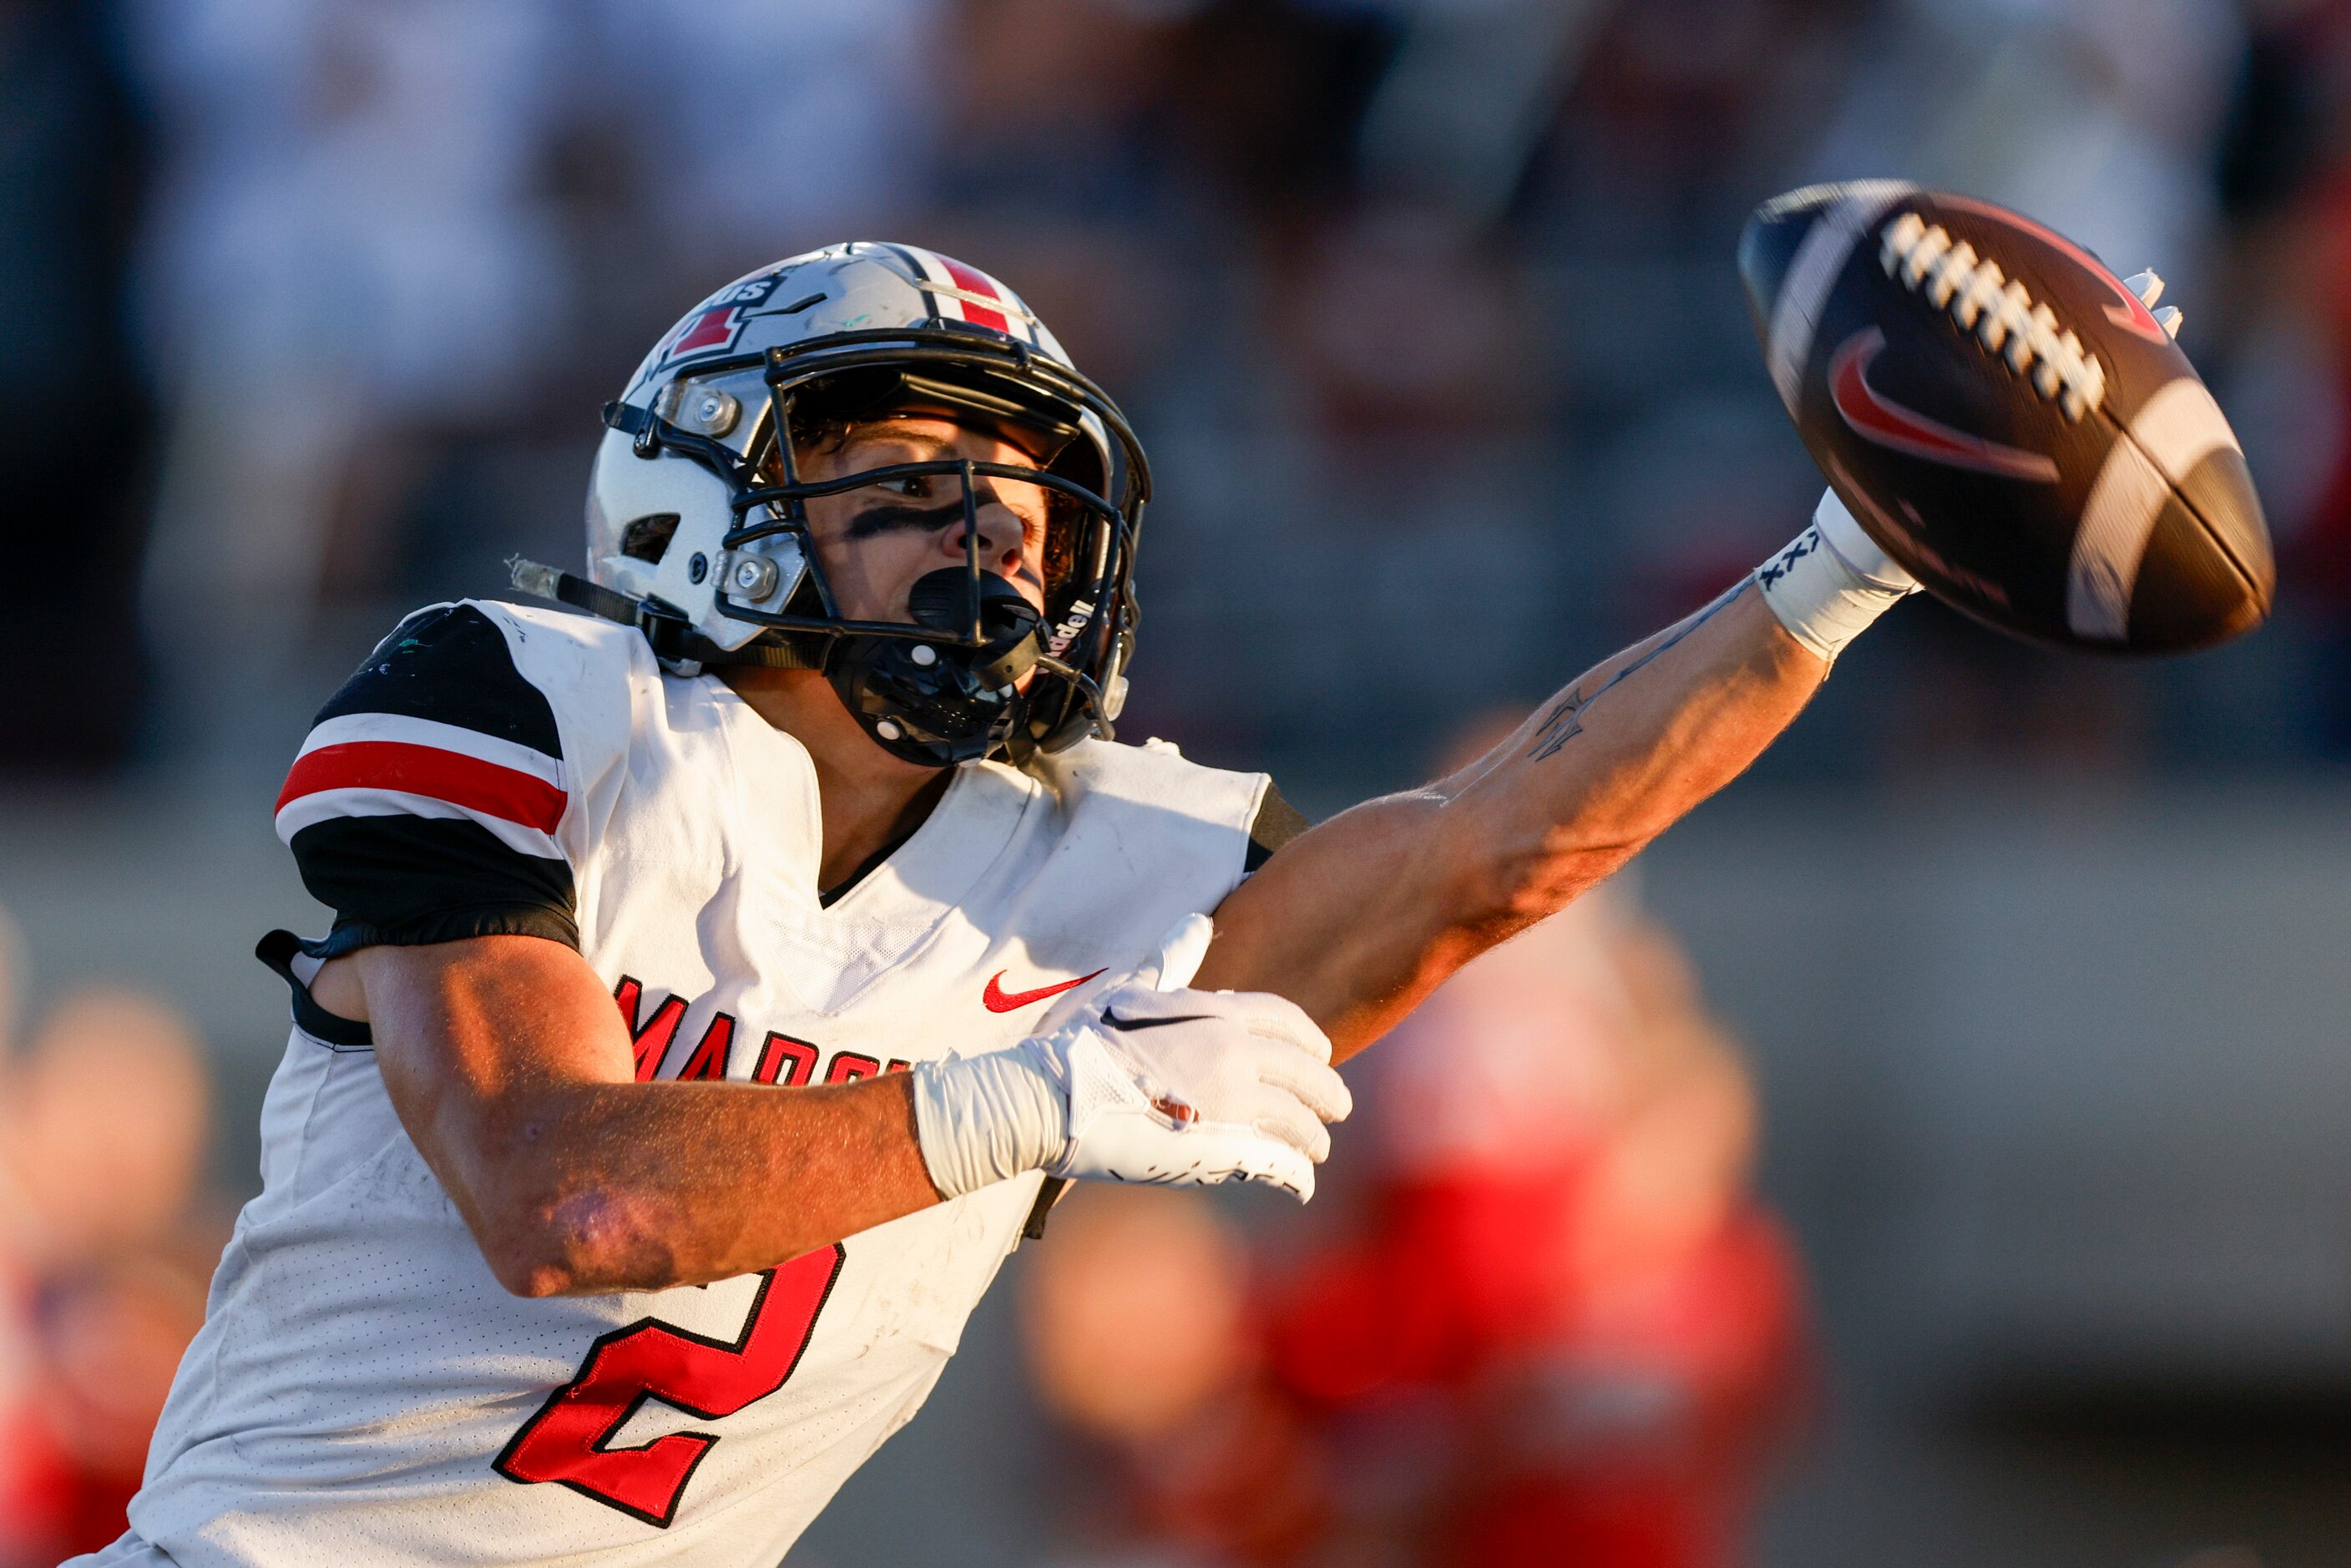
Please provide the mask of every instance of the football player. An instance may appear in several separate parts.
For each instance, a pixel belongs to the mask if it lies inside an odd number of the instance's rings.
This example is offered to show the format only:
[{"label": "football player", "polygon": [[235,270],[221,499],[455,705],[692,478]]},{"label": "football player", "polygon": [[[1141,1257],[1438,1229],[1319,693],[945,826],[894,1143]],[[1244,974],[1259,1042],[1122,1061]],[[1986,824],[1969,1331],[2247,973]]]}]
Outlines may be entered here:
[{"label": "football player", "polygon": [[279,796],[277,827],[334,924],[320,940],[272,933],[260,952],[292,985],[294,1030],[263,1110],[264,1190],[243,1213],[155,1439],[146,1482],[104,1564],[774,1563],[852,1471],[924,1401],[998,1264],[1063,1179],[1279,1185],[1304,1199],[1349,1094],[1329,1063],[1374,1040],[1468,959],[1567,904],[1744,768],[1810,698],[1842,646],[1914,586],[1830,499],[1796,540],[1700,612],[1583,674],[1472,767],[1305,830],[1262,776],[1196,767],[1165,745],[1113,742],[1136,630],[1134,575],[1150,478],[1134,435],[1017,296],[984,272],[914,246],[856,242],[781,262],[715,294],[665,336],[609,408],[589,495],[586,577],[517,562],[517,585],[591,613],[466,601],[403,620],[322,710]]}]

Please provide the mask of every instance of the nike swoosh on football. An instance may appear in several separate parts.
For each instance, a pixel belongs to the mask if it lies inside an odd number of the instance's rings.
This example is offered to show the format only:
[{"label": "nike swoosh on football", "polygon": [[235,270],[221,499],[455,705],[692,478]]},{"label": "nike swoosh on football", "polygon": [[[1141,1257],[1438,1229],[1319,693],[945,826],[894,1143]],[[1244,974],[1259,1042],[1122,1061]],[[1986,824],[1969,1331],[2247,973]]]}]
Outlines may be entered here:
[{"label": "nike swoosh on football", "polygon": [[1072,989],[1099,976],[1103,970],[1098,969],[1091,974],[1029,990],[1007,993],[999,985],[1007,971],[999,971],[987,981],[982,998],[984,1006],[992,1012],[1008,1012]]},{"label": "nike swoosh on football", "polygon": [[1866,440],[1889,448],[1946,465],[2031,482],[2056,483],[2061,476],[2056,463],[2047,456],[1985,440],[1940,423],[1888,400],[1867,382],[1866,370],[1886,345],[1882,332],[1873,326],[1853,335],[1836,350],[1829,371],[1833,403],[1848,426]]}]

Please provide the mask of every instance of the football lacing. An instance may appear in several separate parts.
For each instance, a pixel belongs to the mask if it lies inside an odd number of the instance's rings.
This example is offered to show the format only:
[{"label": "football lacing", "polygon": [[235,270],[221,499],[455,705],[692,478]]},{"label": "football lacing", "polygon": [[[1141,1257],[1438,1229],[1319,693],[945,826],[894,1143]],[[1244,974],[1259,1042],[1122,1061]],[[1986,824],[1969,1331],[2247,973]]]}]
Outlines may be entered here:
[{"label": "football lacing", "polygon": [[2078,421],[2101,405],[2105,386],[2105,369],[2070,329],[2060,331],[2055,315],[2045,303],[2036,304],[2022,283],[2006,278],[2000,266],[1964,240],[1955,243],[1944,226],[1927,224],[1917,214],[1907,211],[1882,230],[1881,263],[1886,273],[1949,314],[1962,330],[1972,333],[1987,351],[2001,355],[2013,373],[2028,375],[2040,396],[2057,401],[2068,420]]}]

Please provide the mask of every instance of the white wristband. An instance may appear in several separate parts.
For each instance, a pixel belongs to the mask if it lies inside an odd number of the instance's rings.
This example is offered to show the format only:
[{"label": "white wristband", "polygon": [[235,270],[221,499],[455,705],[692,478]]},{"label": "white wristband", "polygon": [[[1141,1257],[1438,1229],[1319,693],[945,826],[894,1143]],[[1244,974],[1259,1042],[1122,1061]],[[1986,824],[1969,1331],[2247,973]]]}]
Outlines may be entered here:
[{"label": "white wristband", "polygon": [[944,1197],[952,1198],[1060,1160],[1068,1145],[1068,1099],[1029,1041],[1009,1049],[971,1057],[918,1063],[911,1071],[919,1147],[934,1185]]},{"label": "white wristband", "polygon": [[1833,664],[1839,652],[1887,609],[1919,588],[1918,581],[1884,552],[1860,527],[1833,491],[1825,492],[1809,528],[1755,570],[1754,578],[1773,614],[1794,639],[1825,662]]}]

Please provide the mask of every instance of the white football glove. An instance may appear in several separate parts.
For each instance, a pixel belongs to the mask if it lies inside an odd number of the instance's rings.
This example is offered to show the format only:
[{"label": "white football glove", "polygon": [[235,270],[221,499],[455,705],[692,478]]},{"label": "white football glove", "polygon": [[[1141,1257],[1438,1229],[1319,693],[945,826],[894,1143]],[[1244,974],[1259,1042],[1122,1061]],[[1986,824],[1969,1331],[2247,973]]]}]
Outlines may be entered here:
[{"label": "white football glove", "polygon": [[1210,925],[1196,915],[1172,931],[1158,961],[1113,988],[1067,1001],[1046,1019],[1042,1032],[1005,1051],[917,1065],[913,1073],[918,1137],[935,1186],[948,1197],[1034,1168],[1062,1177],[1166,1185],[1211,1185],[1250,1179],[1282,1187],[1305,1202],[1314,1190],[1313,1167],[1330,1150],[1324,1122],[1343,1119],[1353,1106],[1349,1091],[1329,1064],[1330,1042],[1296,1005],[1270,994],[1182,989],[1205,952]]},{"label": "white football glove", "polygon": [[1155,989],[1128,983],[1102,996],[1099,1011],[1073,1019],[1051,1036],[1023,1042],[1067,1094],[1068,1120],[1065,1147],[1042,1167],[1054,1176],[1163,1185],[1214,1185],[1240,1178],[1278,1186],[1305,1201],[1314,1193],[1313,1166],[1327,1157],[1331,1141],[1323,1122],[1343,1119],[1353,1106],[1348,1088],[1328,1063],[1332,1048],[1322,1031],[1296,1005],[1273,994]]},{"label": "white football glove", "polygon": [[2164,280],[2150,268],[2123,280],[2124,285],[2147,307],[2154,319],[2170,337],[2176,340],[2184,319],[2182,310],[2176,307],[2157,308],[2157,301],[2161,298],[2165,288]]}]

